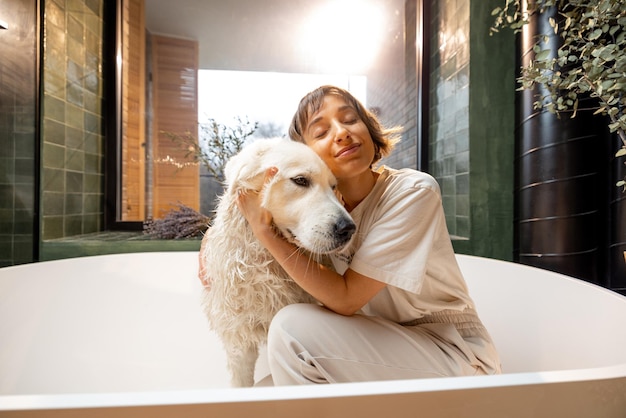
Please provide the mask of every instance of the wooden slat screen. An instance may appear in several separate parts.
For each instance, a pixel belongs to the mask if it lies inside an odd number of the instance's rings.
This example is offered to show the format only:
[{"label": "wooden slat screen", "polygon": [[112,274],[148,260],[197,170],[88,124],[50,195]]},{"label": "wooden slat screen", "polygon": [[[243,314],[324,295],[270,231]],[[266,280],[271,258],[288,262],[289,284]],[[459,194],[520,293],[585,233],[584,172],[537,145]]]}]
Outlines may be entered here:
[{"label": "wooden slat screen", "polygon": [[184,157],[189,152],[163,132],[167,132],[180,135],[190,132],[197,137],[198,121],[198,80],[198,45],[196,41],[169,37],[160,35],[151,35],[152,63],[152,75],[153,97],[152,101],[153,117],[153,157],[154,163],[152,183],[153,187],[153,218],[160,218],[176,204],[180,202],[199,211],[200,200],[199,195],[199,168],[191,157]]}]

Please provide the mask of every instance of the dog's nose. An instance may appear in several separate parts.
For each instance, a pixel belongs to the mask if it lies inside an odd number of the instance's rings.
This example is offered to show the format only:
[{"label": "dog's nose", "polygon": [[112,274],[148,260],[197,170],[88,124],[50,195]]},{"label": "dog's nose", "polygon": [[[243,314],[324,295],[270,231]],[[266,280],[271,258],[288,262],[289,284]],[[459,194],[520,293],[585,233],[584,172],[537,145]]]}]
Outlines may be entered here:
[{"label": "dog's nose", "polygon": [[352,220],[345,218],[341,218],[334,224],[334,229],[335,237],[340,240],[344,242],[348,241],[352,236],[356,230],[356,226]]}]

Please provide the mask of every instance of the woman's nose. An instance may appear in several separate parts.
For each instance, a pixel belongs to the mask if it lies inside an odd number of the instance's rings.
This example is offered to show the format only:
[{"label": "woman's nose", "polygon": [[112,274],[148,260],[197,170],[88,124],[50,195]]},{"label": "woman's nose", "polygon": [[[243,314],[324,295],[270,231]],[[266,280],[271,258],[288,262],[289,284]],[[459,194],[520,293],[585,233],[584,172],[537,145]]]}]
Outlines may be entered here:
[{"label": "woman's nose", "polygon": [[337,122],[335,122],[335,140],[336,142],[340,142],[349,138],[350,134],[346,127],[341,123]]}]

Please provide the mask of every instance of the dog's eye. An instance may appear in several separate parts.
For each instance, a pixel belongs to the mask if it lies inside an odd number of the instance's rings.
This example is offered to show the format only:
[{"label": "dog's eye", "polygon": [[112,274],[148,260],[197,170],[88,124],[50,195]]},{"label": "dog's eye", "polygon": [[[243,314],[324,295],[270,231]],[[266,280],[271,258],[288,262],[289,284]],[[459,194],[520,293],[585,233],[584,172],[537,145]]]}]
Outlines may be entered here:
[{"label": "dog's eye", "polygon": [[303,176],[299,176],[291,178],[291,181],[297,185],[303,187],[307,187],[311,184],[310,183],[309,179]]}]

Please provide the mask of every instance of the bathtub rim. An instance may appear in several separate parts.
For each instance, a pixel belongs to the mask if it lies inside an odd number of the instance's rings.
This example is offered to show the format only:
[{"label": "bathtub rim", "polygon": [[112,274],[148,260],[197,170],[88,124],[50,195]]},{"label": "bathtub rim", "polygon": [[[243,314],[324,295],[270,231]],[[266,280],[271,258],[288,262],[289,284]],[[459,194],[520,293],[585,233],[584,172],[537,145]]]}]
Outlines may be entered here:
[{"label": "bathtub rim", "polygon": [[297,386],[238,388],[223,388],[138,392],[25,395],[0,395],[0,411],[36,411],[70,409],[87,409],[121,407],[150,407],[184,405],[210,405],[253,402],[263,402],[301,400],[313,400],[327,398],[350,398],[367,396],[406,395],[422,393],[447,392],[467,390],[486,390],[498,388],[521,388],[534,385],[556,385],[564,383],[589,383],[621,379],[626,386],[626,363],[616,365],[596,368],[522,373],[506,373],[501,375],[398,380]]}]

